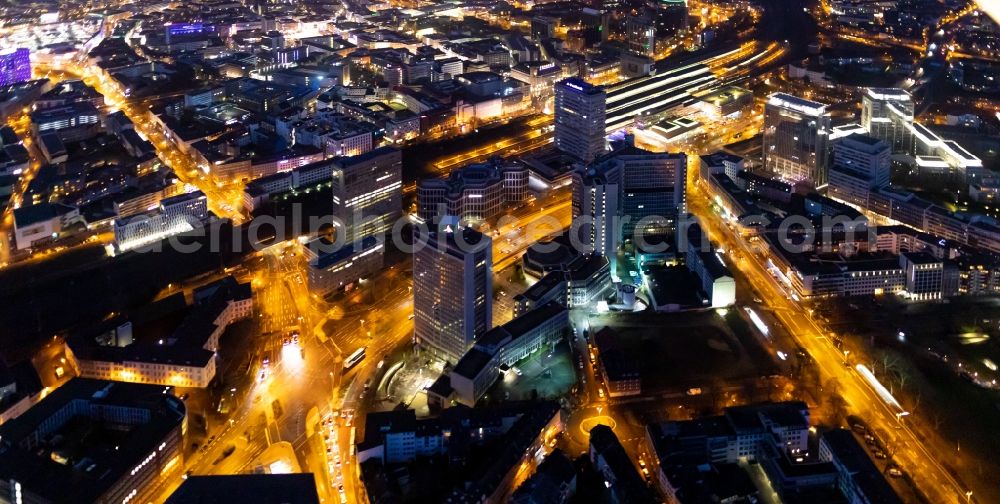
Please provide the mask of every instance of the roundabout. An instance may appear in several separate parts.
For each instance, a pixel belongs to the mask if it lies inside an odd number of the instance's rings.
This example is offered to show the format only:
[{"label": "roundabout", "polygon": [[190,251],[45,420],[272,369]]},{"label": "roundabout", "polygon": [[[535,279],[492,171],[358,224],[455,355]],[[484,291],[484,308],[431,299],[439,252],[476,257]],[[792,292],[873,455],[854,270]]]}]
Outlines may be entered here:
[{"label": "roundabout", "polygon": [[590,430],[599,425],[604,425],[609,427],[613,430],[616,428],[617,424],[612,417],[605,415],[596,415],[585,418],[580,421],[579,427],[581,432],[585,437],[589,438]]}]

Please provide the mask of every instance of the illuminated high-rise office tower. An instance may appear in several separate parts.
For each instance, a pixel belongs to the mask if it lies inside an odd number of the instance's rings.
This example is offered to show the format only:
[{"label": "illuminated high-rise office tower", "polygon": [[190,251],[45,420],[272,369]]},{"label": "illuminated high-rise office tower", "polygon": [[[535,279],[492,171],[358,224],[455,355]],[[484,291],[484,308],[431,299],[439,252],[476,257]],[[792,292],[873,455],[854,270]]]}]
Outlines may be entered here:
[{"label": "illuminated high-rise office tower", "polygon": [[456,363],[481,335],[492,327],[492,242],[489,237],[469,228],[454,229],[446,227],[434,232],[418,231],[413,239],[417,244],[413,256],[414,336],[416,341],[432,353],[452,363]]},{"label": "illuminated high-rise office tower", "polygon": [[831,125],[831,117],[824,104],[782,93],[777,93],[770,96],[765,107],[763,143],[763,157],[765,167],[786,180],[808,182],[816,186],[826,184],[829,152],[829,136]]},{"label": "illuminated high-rise office tower", "polygon": [[343,243],[351,243],[359,241],[367,237],[385,233],[391,230],[393,225],[402,214],[402,179],[401,154],[399,150],[389,147],[383,147],[361,155],[334,159],[332,166],[333,215],[337,220],[338,241],[343,237]]},{"label": "illuminated high-rise office tower", "polygon": [[555,86],[555,145],[561,151],[574,156],[585,162],[590,162],[596,157],[605,152],[606,140],[606,94],[603,88],[592,85],[579,78],[571,78],[558,82]]},{"label": "illuminated high-rise office tower", "polygon": [[912,125],[914,121],[914,104],[910,94],[904,90],[892,88],[867,88],[862,99],[862,107],[861,122],[862,126],[872,137],[885,141],[894,152],[911,152],[913,148],[913,140]]}]

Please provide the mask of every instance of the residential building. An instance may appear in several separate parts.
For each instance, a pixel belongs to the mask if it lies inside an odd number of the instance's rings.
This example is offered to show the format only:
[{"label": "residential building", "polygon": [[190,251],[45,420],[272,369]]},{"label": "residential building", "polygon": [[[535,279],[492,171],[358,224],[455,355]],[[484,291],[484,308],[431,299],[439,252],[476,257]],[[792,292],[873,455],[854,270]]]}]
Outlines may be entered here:
[{"label": "residential building", "polygon": [[[157,301],[129,316],[119,316],[99,325],[97,329],[73,335],[67,341],[68,352],[74,357],[82,377],[151,384],[170,387],[204,388],[209,386],[216,373],[216,357],[221,336],[233,322],[251,317],[253,313],[253,300],[250,283],[240,284],[231,276],[193,291],[194,304],[188,308],[182,292]],[[170,323],[179,318],[180,323]]]},{"label": "residential building", "polygon": [[409,463],[417,458],[446,454],[453,449],[460,450],[470,443],[479,443],[504,436],[521,420],[527,420],[533,427],[536,436],[549,438],[561,431],[561,418],[558,403],[544,401],[535,403],[525,402],[513,402],[481,408],[458,407],[446,409],[437,417],[418,419],[413,409],[398,409],[390,411],[369,413],[365,418],[365,439],[357,444],[357,453],[359,464],[375,458],[385,464]]},{"label": "residential building", "polygon": [[357,445],[358,459],[369,502],[385,502],[390,493],[399,494],[375,483],[380,480],[396,486],[400,475],[410,482],[415,481],[404,473],[413,474],[413,464],[426,464],[423,460],[417,461],[416,457],[433,457],[440,471],[446,471],[455,483],[451,486],[433,489],[433,484],[418,477],[419,493],[404,488],[402,499],[426,502],[463,502],[492,503],[507,502],[523,474],[523,467],[537,457],[541,458],[550,451],[555,439],[564,429],[559,404],[553,401],[513,402],[481,408],[458,407],[446,409],[437,417],[417,419],[412,409],[367,414],[364,441]]},{"label": "residential building", "polygon": [[652,491],[645,483],[618,438],[610,427],[602,424],[598,424],[590,430],[589,457],[596,471],[602,475],[610,502],[617,504],[651,504],[657,501]]},{"label": "residential building", "polygon": [[511,504],[565,504],[575,495],[577,487],[577,471],[571,460],[562,450],[556,449],[551,452],[538,466],[534,474],[527,479],[514,493],[510,500]]},{"label": "residential building", "polygon": [[641,374],[636,361],[630,359],[624,351],[618,345],[618,333],[609,327],[603,327],[592,335],[598,364],[603,384],[607,389],[608,396],[612,398],[637,395],[641,394],[642,390]]},{"label": "residential building", "polygon": [[784,402],[756,404],[726,408],[723,415],[686,420],[649,424],[646,429],[646,442],[651,453],[663,460],[673,453],[684,453],[712,463],[737,463],[743,461],[753,462],[757,459],[760,443],[771,439],[786,452],[799,453],[808,451],[809,425],[809,411],[805,403],[797,401]]}]

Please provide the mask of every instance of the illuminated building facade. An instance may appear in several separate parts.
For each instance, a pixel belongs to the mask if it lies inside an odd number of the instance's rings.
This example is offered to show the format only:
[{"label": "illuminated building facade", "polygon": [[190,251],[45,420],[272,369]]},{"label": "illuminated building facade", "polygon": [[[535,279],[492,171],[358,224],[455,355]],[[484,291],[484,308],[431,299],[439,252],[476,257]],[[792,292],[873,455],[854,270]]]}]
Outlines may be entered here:
[{"label": "illuminated building facade", "polygon": [[636,54],[649,57],[655,55],[656,35],[656,31],[655,20],[649,16],[645,15],[629,15],[626,20],[625,26],[628,45],[630,51]]},{"label": "illuminated building facade", "polygon": [[782,93],[775,93],[769,98],[765,107],[763,146],[764,167],[786,180],[808,182],[815,186],[821,186],[827,182],[827,163],[829,134],[831,126],[831,117],[824,104]]},{"label": "illuminated building facade", "polygon": [[946,264],[944,260],[935,257],[925,252],[907,252],[900,255],[899,262],[904,271],[905,279],[905,295],[911,299],[918,300],[926,300],[939,299],[956,294],[958,290],[958,269]]},{"label": "illuminated building facade", "polygon": [[890,186],[891,166],[891,149],[885,142],[871,136],[857,134],[853,134],[836,141],[833,146],[833,166],[837,169],[853,172],[860,175],[870,182],[871,187],[886,187]]},{"label": "illuminated building facade", "polygon": [[913,148],[913,136],[909,126],[914,122],[914,104],[910,95],[902,89],[882,88],[868,88],[862,98],[862,106],[861,125],[872,136],[886,142],[894,152],[910,152]]},{"label": "illuminated building facade", "polygon": [[601,157],[585,169],[576,170],[573,175],[573,204],[574,230],[581,242],[596,253],[612,258],[622,242],[637,239],[639,234],[646,237],[665,234],[675,230],[678,215],[685,211],[687,158],[685,154],[655,153],[627,145]]},{"label": "illuminated building facade", "polygon": [[30,52],[28,48],[0,49],[0,87],[8,86],[29,80],[31,79],[31,73]]},{"label": "illuminated building facade", "polygon": [[380,271],[384,263],[384,243],[372,235],[362,240],[343,246],[331,243],[324,238],[319,238],[308,243],[303,249],[309,265],[307,279],[310,290],[316,294],[325,295],[343,289],[347,289],[362,278],[366,278]]},{"label": "illuminated building facade", "polygon": [[558,150],[588,162],[605,152],[606,102],[607,96],[603,88],[592,85],[578,78],[571,78],[555,83],[555,143]]},{"label": "illuminated building facade", "polygon": [[414,338],[429,351],[450,362],[457,362],[476,341],[492,327],[492,239],[468,227],[452,231],[446,229],[436,232],[418,231],[413,238],[417,248],[413,254]]},{"label": "illuminated building facade", "polygon": [[602,163],[574,172],[572,187],[572,206],[573,224],[571,232],[576,233],[580,243],[586,252],[591,252],[608,257],[614,257],[620,245],[620,229],[621,165],[611,163]]},{"label": "illuminated building facade", "polygon": [[383,147],[361,155],[336,159],[332,167],[333,211],[338,233],[343,233],[343,241],[339,235],[336,239],[342,243],[352,243],[377,234],[383,234],[391,230],[393,225],[402,214],[402,173],[401,152],[395,148]]},{"label": "illuminated building facade", "polygon": [[538,350],[546,347],[550,349],[563,339],[565,330],[568,325],[568,313],[565,307],[557,302],[551,301],[515,318],[506,324],[489,330],[476,342],[474,347],[459,360],[449,376],[450,385],[455,393],[449,397],[462,404],[473,407],[499,378],[502,371],[511,372],[511,367]]},{"label": "illuminated building facade", "polygon": [[889,144],[893,152],[913,156],[912,163],[922,173],[945,173],[956,172],[966,175],[969,184],[979,184],[984,173],[982,161],[956,142],[943,139],[924,125],[914,121],[914,105],[909,93],[902,89],[886,88],[867,88],[862,99],[862,126],[874,137],[882,140]]},{"label": "illuminated building facade", "polygon": [[697,275],[701,283],[701,290],[704,295],[703,302],[714,309],[734,305],[736,301],[736,285],[735,280],[727,266],[703,233],[699,224],[693,224],[688,229],[688,235],[685,259],[686,266]]},{"label": "illuminated building facade", "polygon": [[57,133],[63,142],[73,142],[91,138],[99,132],[101,127],[99,113],[96,107],[88,102],[75,102],[66,105],[38,110],[31,113],[32,129],[36,137],[46,133]]},{"label": "illuminated building facade", "polygon": [[682,153],[655,153],[636,148],[630,146],[615,152],[609,161],[619,164],[622,177],[622,215],[629,218],[622,223],[622,240],[632,240],[637,232],[645,236],[660,235],[674,231],[679,213],[686,213],[686,200],[687,156]]},{"label": "illuminated building facade", "polygon": [[452,171],[447,178],[435,179],[426,179],[419,181],[417,189],[418,212],[421,218],[430,223],[435,223],[438,219],[447,215],[457,217],[465,224],[477,223],[498,216],[503,210],[505,205],[522,203],[527,195],[528,177],[528,168],[520,163],[495,159],[486,163],[474,164]]},{"label": "illuminated building facade", "polygon": [[201,191],[161,199],[159,207],[146,213],[115,219],[113,229],[115,236],[115,246],[118,251],[126,251],[154,244],[168,237],[190,231],[200,226],[208,217],[207,198]]}]

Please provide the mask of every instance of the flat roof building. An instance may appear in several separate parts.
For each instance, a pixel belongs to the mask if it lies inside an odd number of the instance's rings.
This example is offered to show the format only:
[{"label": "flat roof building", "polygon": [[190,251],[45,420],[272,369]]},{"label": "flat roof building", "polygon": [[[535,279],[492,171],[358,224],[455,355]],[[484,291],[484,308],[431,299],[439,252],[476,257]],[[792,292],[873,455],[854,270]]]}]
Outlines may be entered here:
[{"label": "flat roof building", "polygon": [[130,317],[112,320],[95,330],[71,336],[67,341],[67,347],[76,359],[81,376],[95,378],[179,387],[207,387],[214,377],[216,370],[216,354],[221,336],[232,322],[252,316],[253,301],[250,283],[239,284],[233,276],[194,290],[195,304],[188,309],[182,292],[165,298],[134,312]]},{"label": "flat roof building", "polygon": [[186,428],[186,411],[184,403],[160,386],[76,378],[59,387],[22,415],[0,426],[0,494],[12,502],[125,504],[147,502],[155,497],[153,492],[161,482],[179,477],[183,471],[183,441]]},{"label": "flat roof building", "polygon": [[459,360],[450,374],[450,385],[455,393],[454,397],[457,402],[473,407],[500,376],[502,369],[509,368],[532,353],[547,346],[552,347],[560,341],[568,324],[568,313],[565,306],[555,301],[550,302],[531,310],[503,325],[490,330],[477,340],[474,347]]},{"label": "flat roof building", "polygon": [[189,476],[166,501],[166,504],[222,504],[236,502],[243,504],[319,504],[319,499],[315,479],[312,473],[302,474],[245,474],[233,475]]}]

